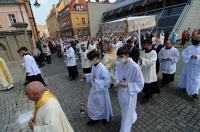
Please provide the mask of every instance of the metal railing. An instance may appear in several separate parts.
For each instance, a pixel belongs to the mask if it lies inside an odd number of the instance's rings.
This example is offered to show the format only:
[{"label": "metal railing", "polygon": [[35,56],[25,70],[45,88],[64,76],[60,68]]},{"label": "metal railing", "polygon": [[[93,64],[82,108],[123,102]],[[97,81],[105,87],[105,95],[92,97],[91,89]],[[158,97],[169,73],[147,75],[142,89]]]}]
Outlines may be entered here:
[{"label": "metal railing", "polygon": [[173,34],[173,32],[176,32],[176,34],[179,30],[180,29],[185,17],[189,11],[190,7],[191,7],[191,3],[189,4],[187,4],[184,8],[184,9],[181,14],[173,29],[171,33],[170,34],[169,38],[171,38]]}]

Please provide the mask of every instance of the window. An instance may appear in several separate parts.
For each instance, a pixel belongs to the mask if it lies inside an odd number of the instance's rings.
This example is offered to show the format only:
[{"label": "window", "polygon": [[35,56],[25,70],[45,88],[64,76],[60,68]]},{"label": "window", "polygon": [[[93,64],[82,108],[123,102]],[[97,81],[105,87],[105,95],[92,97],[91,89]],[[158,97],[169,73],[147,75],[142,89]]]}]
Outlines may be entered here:
[{"label": "window", "polygon": [[82,24],[86,24],[85,18],[82,18]]},{"label": "window", "polygon": [[9,17],[10,25],[14,24],[15,22],[16,24],[16,19],[14,14],[9,14],[8,17]]},{"label": "window", "polygon": [[77,11],[83,11],[83,6],[81,5],[77,5],[76,8]]}]

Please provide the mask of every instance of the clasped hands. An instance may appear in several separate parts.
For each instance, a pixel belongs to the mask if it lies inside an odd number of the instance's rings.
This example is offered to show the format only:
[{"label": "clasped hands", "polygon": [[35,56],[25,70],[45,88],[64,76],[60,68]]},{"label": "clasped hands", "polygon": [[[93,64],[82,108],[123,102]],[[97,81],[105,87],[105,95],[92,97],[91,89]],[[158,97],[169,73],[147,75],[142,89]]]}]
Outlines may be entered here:
[{"label": "clasped hands", "polygon": [[119,83],[115,83],[114,86],[116,88],[120,88],[118,87],[123,88],[127,88],[128,87],[128,83],[125,81],[120,81]]}]

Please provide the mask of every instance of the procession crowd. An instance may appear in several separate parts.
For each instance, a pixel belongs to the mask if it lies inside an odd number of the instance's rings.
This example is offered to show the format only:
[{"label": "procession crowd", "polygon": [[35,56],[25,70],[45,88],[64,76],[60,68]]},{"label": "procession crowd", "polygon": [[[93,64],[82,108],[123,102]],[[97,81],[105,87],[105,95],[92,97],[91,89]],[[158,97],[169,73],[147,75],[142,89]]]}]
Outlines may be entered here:
[{"label": "procession crowd", "polygon": [[[109,88],[117,89],[118,93],[118,99],[122,116],[120,132],[130,132],[133,124],[137,119],[136,107],[137,101],[137,94],[141,92],[141,104],[146,104],[154,94],[160,94],[160,89],[158,83],[157,74],[162,72],[162,85],[166,85],[174,81],[174,77],[176,72],[176,66],[181,56],[183,58],[184,64],[179,80],[178,86],[190,96],[194,100],[198,99],[198,94],[200,86],[200,34],[196,31],[190,36],[191,44],[183,50],[180,56],[179,50],[173,46],[175,45],[176,39],[174,35],[169,39],[169,33],[160,32],[146,33],[139,38],[137,33],[109,34],[98,36],[92,36],[56,39],[48,38],[42,38],[33,51],[32,55],[29,54],[27,48],[23,47],[18,50],[18,52],[23,58],[23,66],[26,71],[26,91],[28,98],[36,102],[36,108],[34,118],[29,121],[29,127],[35,131],[44,130],[69,132],[73,131],[63,112],[58,102],[55,102],[56,98],[50,92],[45,90],[46,84],[42,78],[41,73],[37,65],[43,66],[45,61],[49,64],[51,64],[51,54],[57,54],[58,58],[64,57],[69,74],[69,80],[72,81],[78,77],[80,71],[79,71],[77,66],[80,61],[82,69],[81,74],[81,80],[91,84],[90,92],[88,97],[87,108],[87,113],[90,120],[86,124],[90,126],[100,122],[107,124],[113,116],[112,108],[112,104],[109,93]],[[51,113],[48,117],[44,113],[48,112],[46,110]],[[47,101],[53,98],[52,102]],[[59,113],[57,110],[53,109],[59,109]],[[60,110],[62,115],[59,114]]]}]

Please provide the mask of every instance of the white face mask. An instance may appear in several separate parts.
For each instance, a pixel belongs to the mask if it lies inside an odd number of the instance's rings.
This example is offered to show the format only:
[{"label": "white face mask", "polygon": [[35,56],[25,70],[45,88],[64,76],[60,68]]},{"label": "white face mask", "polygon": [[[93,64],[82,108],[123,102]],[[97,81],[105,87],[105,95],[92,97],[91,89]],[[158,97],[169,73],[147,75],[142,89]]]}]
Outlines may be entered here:
[{"label": "white face mask", "polygon": [[126,63],[126,59],[125,58],[121,58],[118,60],[122,63]]}]

